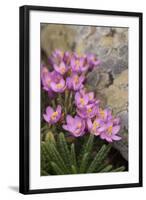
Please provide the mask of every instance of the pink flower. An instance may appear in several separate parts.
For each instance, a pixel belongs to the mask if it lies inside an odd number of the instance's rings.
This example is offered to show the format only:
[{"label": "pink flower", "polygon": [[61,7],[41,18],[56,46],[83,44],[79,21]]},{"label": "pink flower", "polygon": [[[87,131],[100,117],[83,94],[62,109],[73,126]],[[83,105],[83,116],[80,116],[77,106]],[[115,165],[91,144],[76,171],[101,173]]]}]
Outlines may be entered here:
[{"label": "pink flower", "polygon": [[104,126],[105,130],[104,131],[100,133],[100,138],[105,140],[109,142],[111,142],[121,140],[121,137],[116,134],[118,133],[120,129],[120,125],[115,125],[114,122],[110,121]]},{"label": "pink flower", "polygon": [[109,120],[113,119],[112,113],[110,109],[106,108],[106,109],[99,108],[98,111],[97,115],[101,120],[105,121],[109,121]]},{"label": "pink flower", "polygon": [[75,116],[74,119],[71,115],[67,115],[66,119],[67,123],[67,124],[62,126],[64,130],[65,129],[67,131],[69,131],[73,136],[77,137],[82,136],[85,132],[85,121],[78,116]]},{"label": "pink flower", "polygon": [[94,94],[95,93],[91,92],[86,93],[84,89],[83,89],[78,92],[76,92],[75,97],[75,103],[78,108],[83,108],[88,105],[91,104],[95,103],[96,104],[100,103],[99,102],[99,100],[97,100],[94,98]]},{"label": "pink flower", "polygon": [[100,65],[101,61],[99,59],[98,60],[94,54],[88,54],[87,57],[87,62],[89,65],[89,67],[91,70],[96,67]]},{"label": "pink flower", "polygon": [[68,68],[70,68],[70,66],[72,55],[70,52],[66,51],[65,53],[64,51],[63,61],[67,67]]},{"label": "pink flower", "polygon": [[66,88],[66,84],[65,81],[61,75],[56,72],[54,72],[51,80],[50,86],[52,90],[53,91],[57,93],[61,93],[64,92],[65,88]]},{"label": "pink flower", "polygon": [[71,60],[71,67],[73,72],[78,72],[76,73],[81,72],[81,68],[83,67],[84,62],[84,58],[80,57],[76,55],[74,55]]},{"label": "pink flower", "polygon": [[44,120],[50,124],[54,124],[60,120],[61,116],[61,107],[62,106],[58,105],[56,111],[54,111],[52,107],[48,106],[46,109],[46,113],[44,115],[43,113]]},{"label": "pink flower", "polygon": [[77,110],[76,110],[79,116],[84,119],[91,118],[95,117],[97,115],[98,109],[98,103],[92,103],[94,104],[89,104],[82,108],[77,108]]},{"label": "pink flower", "polygon": [[55,71],[62,75],[63,75],[67,72],[67,68],[64,62],[61,62],[61,63],[57,65],[55,63],[54,66]]},{"label": "pink flower", "polygon": [[41,78],[43,89],[47,91],[50,89],[51,78],[51,74],[46,67],[42,67],[41,70]]},{"label": "pink flower", "polygon": [[89,98],[87,94],[83,93],[82,92],[81,90],[80,92],[76,92],[75,97],[75,103],[78,108],[82,108],[86,106],[88,104],[89,100]]},{"label": "pink flower", "polygon": [[93,119],[95,120],[87,119],[87,123],[88,131],[92,134],[96,135],[97,136],[101,134],[102,132],[106,130],[105,125],[104,127],[104,122],[101,120],[97,118]]},{"label": "pink flower", "polygon": [[49,58],[49,62],[53,67],[54,64],[59,65],[63,58],[64,53],[60,50],[58,49],[56,49]]},{"label": "pink flower", "polygon": [[83,89],[83,84],[85,77],[82,75],[78,76],[78,74],[74,73],[69,77],[68,76],[66,80],[67,88],[70,89],[71,89],[75,91],[80,90],[82,87]]},{"label": "pink flower", "polygon": [[47,94],[51,97],[54,97],[54,92],[52,90],[50,85],[52,80],[52,75],[53,75],[51,71],[50,73],[46,67],[41,67],[41,80],[43,89],[49,93]]}]

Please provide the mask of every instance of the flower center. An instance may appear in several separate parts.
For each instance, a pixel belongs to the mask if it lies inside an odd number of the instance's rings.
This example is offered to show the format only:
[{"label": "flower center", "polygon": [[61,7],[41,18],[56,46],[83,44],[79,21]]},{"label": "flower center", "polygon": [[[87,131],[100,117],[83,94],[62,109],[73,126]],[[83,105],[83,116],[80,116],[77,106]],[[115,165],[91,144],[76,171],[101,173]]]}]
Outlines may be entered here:
[{"label": "flower center", "polygon": [[92,94],[89,94],[89,99],[91,100],[93,98]]},{"label": "flower center", "polygon": [[80,81],[79,80],[78,76],[76,76],[74,77],[74,81],[76,84]]},{"label": "flower center", "polygon": [[47,85],[50,86],[51,81],[50,77],[47,81]]},{"label": "flower center", "polygon": [[87,108],[87,113],[91,113],[92,111],[92,109],[90,107],[88,110]]},{"label": "flower center", "polygon": [[58,113],[56,110],[52,115],[51,118],[53,120],[57,117]]},{"label": "flower center", "polygon": [[77,128],[81,128],[81,124],[80,121],[77,125]]},{"label": "flower center", "polygon": [[75,64],[76,62],[76,67],[79,68],[80,62],[81,61],[77,60],[76,60]]},{"label": "flower center", "polygon": [[113,126],[111,126],[113,125],[109,126],[107,130],[109,135],[113,134],[112,133]]},{"label": "flower center", "polygon": [[83,106],[85,103],[85,102],[83,98],[80,98],[80,102]]},{"label": "flower center", "polygon": [[93,129],[97,129],[95,128],[99,127],[99,123],[96,121],[94,121],[93,125]]},{"label": "flower center", "polygon": [[56,85],[58,89],[62,88],[62,84],[60,83],[59,83]]},{"label": "flower center", "polygon": [[104,110],[100,109],[99,112],[102,118],[106,117],[105,116],[105,114]]},{"label": "flower center", "polygon": [[61,72],[64,73],[65,73],[65,67],[63,66],[59,67],[61,68]]}]

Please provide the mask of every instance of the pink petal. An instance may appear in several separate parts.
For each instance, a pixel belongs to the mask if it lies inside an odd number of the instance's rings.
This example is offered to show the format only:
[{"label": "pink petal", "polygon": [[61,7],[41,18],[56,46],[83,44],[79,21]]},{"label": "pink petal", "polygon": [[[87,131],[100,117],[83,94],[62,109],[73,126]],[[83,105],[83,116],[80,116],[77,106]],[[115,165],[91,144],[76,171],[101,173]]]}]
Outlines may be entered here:
[{"label": "pink petal", "polygon": [[68,132],[68,126],[66,125],[62,125],[63,129],[67,130]]},{"label": "pink petal", "polygon": [[117,125],[120,123],[120,118],[118,117],[119,118],[115,118],[113,121],[114,124]]},{"label": "pink petal", "polygon": [[97,133],[95,133],[93,134],[97,136],[101,134],[99,132],[95,132]]},{"label": "pink petal", "polygon": [[112,139],[117,141],[123,139],[119,136],[115,135],[113,135]]},{"label": "pink petal", "polygon": [[48,116],[45,114],[43,114],[43,117],[46,122],[49,122]]},{"label": "pink petal", "polygon": [[97,129],[99,130],[97,131],[102,132],[106,130],[106,128],[105,127],[101,127]]},{"label": "pink petal", "polygon": [[113,142],[111,138],[107,137],[105,139],[109,142]]},{"label": "pink petal", "polygon": [[51,115],[54,111],[52,107],[48,106],[46,109],[46,111],[47,115]]},{"label": "pink petal", "polygon": [[75,95],[75,99],[77,102],[80,98],[80,93],[78,92],[77,91]]},{"label": "pink petal", "polygon": [[56,111],[59,113],[61,113],[61,109],[62,109],[60,105],[58,105]]},{"label": "pink petal", "polygon": [[67,115],[66,120],[68,125],[69,124],[73,124],[74,120],[72,116],[71,115]]},{"label": "pink petal", "polygon": [[120,129],[120,126],[114,126],[113,129],[113,131],[112,131],[114,135],[118,133]]},{"label": "pink petal", "polygon": [[103,133],[104,134],[100,134],[100,138],[103,139],[107,138],[105,137],[107,136]]},{"label": "pink petal", "polygon": [[87,124],[89,132],[92,128],[92,123],[91,119],[87,119]]}]

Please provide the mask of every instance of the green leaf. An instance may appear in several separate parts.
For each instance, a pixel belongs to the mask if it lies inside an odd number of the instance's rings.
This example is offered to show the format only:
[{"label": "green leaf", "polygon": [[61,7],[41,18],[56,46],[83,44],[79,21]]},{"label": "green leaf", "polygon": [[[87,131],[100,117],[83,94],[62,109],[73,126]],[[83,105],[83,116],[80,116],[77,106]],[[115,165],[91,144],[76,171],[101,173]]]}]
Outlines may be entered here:
[{"label": "green leaf", "polygon": [[68,146],[63,133],[60,133],[59,136],[59,145],[60,153],[65,163],[68,168],[71,167],[71,155],[69,151]]},{"label": "green leaf", "polygon": [[83,156],[82,160],[81,161],[79,172],[82,173],[84,173],[87,168],[88,160],[89,162],[89,153],[85,153]]},{"label": "green leaf", "polygon": [[111,170],[113,166],[112,165],[108,165],[99,172],[107,172],[111,171]]},{"label": "green leaf", "polygon": [[41,176],[47,176],[48,174],[45,170],[41,170]]},{"label": "green leaf", "polygon": [[88,139],[87,142],[86,141],[83,145],[82,151],[81,149],[80,159],[79,164],[81,160],[85,153],[90,153],[92,149],[93,145],[94,135],[92,134],[90,134]]},{"label": "green leaf", "polygon": [[104,169],[107,165],[107,163],[100,163],[100,165],[98,167],[97,165],[96,172],[101,172],[103,168]]},{"label": "green leaf", "polygon": [[75,146],[73,142],[71,145],[71,160],[72,166],[73,164],[76,168],[77,170],[77,163],[76,159]]},{"label": "green leaf", "polygon": [[45,141],[48,142],[56,144],[56,142],[53,134],[50,130],[46,135],[45,137]]},{"label": "green leaf", "polygon": [[48,144],[48,149],[50,152],[51,160],[55,162],[64,172],[65,174],[65,172],[68,173],[69,172],[67,167],[64,162],[64,161],[61,156],[54,144]]},{"label": "green leaf", "polygon": [[125,168],[126,167],[122,166],[117,168],[113,170],[111,171],[113,172],[120,172],[125,170]]},{"label": "green leaf", "polygon": [[108,153],[111,147],[111,145],[103,145],[99,151],[96,155],[94,159],[89,167],[87,171],[87,173],[91,173],[95,171],[95,170],[102,161],[104,160]]},{"label": "green leaf", "polygon": [[45,143],[41,143],[41,169],[43,169],[43,170],[48,172],[50,169],[50,161],[49,163],[50,159],[50,158],[46,148],[46,144]]},{"label": "green leaf", "polygon": [[52,162],[51,161],[51,165],[54,171],[57,175],[63,175],[64,173],[64,172],[56,163]]},{"label": "green leaf", "polygon": [[71,170],[73,174],[77,174],[77,170],[75,166],[73,164],[71,167]]}]

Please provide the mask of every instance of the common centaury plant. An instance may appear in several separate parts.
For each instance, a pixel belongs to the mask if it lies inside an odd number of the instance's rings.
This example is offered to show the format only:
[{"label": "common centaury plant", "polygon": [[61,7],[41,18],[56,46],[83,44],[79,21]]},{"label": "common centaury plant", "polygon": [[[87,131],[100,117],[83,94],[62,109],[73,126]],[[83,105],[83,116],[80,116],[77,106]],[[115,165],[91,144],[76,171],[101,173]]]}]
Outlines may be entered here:
[{"label": "common centaury plant", "polygon": [[[111,110],[109,108],[101,106],[100,101],[93,91],[88,91],[86,83],[88,73],[100,66],[100,60],[93,54],[87,54],[79,55],[75,52],[63,52],[60,50],[55,50],[49,58],[47,65],[42,64],[41,67],[42,102],[42,118],[41,136],[42,140],[41,145],[41,174],[44,175],[52,174],[53,175],[86,173],[123,171],[124,167],[115,167],[107,158],[111,147],[111,143],[123,139],[118,134],[120,130],[120,118],[113,115]],[[95,137],[104,143],[99,147],[97,143],[97,148],[93,148]],[[66,138],[75,138],[71,142],[67,142]],[[81,144],[81,139],[88,138],[83,144]],[[48,131],[53,132],[48,134]],[[47,137],[47,139],[43,139]]]}]

